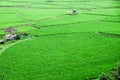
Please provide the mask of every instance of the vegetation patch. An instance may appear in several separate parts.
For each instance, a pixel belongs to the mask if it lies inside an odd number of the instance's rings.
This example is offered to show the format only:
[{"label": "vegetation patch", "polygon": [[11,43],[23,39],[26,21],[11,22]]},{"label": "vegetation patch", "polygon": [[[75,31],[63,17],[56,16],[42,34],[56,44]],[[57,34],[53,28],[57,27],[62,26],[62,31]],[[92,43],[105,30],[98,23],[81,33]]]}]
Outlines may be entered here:
[{"label": "vegetation patch", "polygon": [[[118,77],[118,69],[115,68],[111,69],[113,67],[120,61],[120,26],[119,28],[120,22],[120,4],[118,0],[73,0],[75,1],[67,0],[1,0],[0,3],[0,61],[0,80],[110,80],[108,79],[116,80],[115,76]],[[112,74],[115,73],[115,75]]]}]

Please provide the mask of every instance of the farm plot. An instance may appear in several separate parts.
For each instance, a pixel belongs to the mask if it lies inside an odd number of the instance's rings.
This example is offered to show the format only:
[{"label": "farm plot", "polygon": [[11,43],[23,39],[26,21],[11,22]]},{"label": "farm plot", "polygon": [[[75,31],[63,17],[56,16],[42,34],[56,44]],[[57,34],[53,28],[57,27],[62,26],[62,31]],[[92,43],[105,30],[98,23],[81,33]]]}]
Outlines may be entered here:
[{"label": "farm plot", "polygon": [[[44,9],[19,9],[19,12],[25,16],[26,17],[27,17],[33,21],[39,21],[43,19],[55,17],[59,16],[64,15],[68,12],[67,11],[63,9],[57,9],[59,10],[53,9],[49,10],[48,8],[48,10]],[[48,13],[49,13],[49,14],[48,15]]]},{"label": "farm plot", "polygon": [[[27,33],[35,37],[30,38],[26,41],[22,40],[8,44],[0,45],[0,80],[57,80],[83,80],[87,77],[96,79],[102,72],[108,73],[109,68],[110,69],[117,64],[116,63],[120,62],[120,35],[119,37],[120,31],[120,13],[119,15],[120,10],[118,1],[109,0],[78,0],[74,1],[68,0],[58,0],[51,2],[40,0],[3,0],[0,4],[0,34],[4,35],[4,29],[8,27],[12,26],[20,32],[23,33]],[[78,13],[74,15],[67,15],[71,9],[75,9]],[[112,35],[117,33],[117,36]]]},{"label": "farm plot", "polygon": [[0,28],[5,28],[6,27],[13,26],[23,23],[27,22],[27,20],[22,19],[22,18],[15,14],[0,14],[1,17],[0,21],[0,25],[1,27]]},{"label": "farm plot", "polygon": [[[107,68],[108,69],[116,64],[119,60],[119,38],[104,37],[102,36],[91,33],[80,33],[74,34],[75,33],[71,34],[53,35],[44,36],[39,38],[35,38],[31,40],[27,41],[17,44],[3,52],[1,56],[0,61],[2,66],[0,66],[0,73],[7,79],[12,80],[16,80],[27,79],[25,80],[34,79],[39,80],[39,79],[43,80],[47,79],[48,80],[52,79],[53,80],[57,80],[55,79],[62,80],[60,79],[64,80],[79,79],[77,80],[85,79],[86,75],[88,77],[97,77],[101,72],[102,71],[107,72]],[[24,53],[23,51],[24,49]],[[94,70],[93,68],[94,66]]]}]

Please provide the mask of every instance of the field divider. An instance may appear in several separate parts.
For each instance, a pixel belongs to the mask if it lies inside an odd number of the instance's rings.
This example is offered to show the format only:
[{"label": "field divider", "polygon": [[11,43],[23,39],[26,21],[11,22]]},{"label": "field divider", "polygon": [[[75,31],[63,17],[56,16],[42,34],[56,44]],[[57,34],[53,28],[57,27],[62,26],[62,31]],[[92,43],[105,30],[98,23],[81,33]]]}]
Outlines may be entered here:
[{"label": "field divider", "polygon": [[116,21],[108,20],[102,20],[100,21],[107,22],[111,22],[116,23],[120,23],[120,21]]},{"label": "field divider", "polygon": [[32,39],[30,38],[27,39],[21,40],[10,44],[5,46],[5,48],[4,46],[2,50],[0,50],[0,57],[4,51],[12,46],[21,42],[22,42]]},{"label": "field divider", "polygon": [[65,32],[67,33],[63,33],[51,34],[39,35],[35,35],[33,36],[41,37],[50,36],[54,36],[66,34],[78,34],[83,32]]},{"label": "field divider", "polygon": [[113,33],[102,32],[98,31],[100,32],[97,32],[97,34],[105,36],[113,37],[118,38],[120,38],[120,34],[113,34],[115,33],[111,34]]},{"label": "field divider", "polygon": [[[44,21],[55,19],[62,18],[66,16],[69,16],[67,15],[62,15],[58,16],[49,18],[47,18],[39,20],[35,20],[33,21],[29,19],[30,20],[26,20],[30,22],[27,24],[23,24],[16,26],[13,27],[15,28],[28,26],[31,26],[37,28],[39,27],[36,27],[35,22],[39,22]],[[0,30],[5,30],[7,28],[0,28]],[[24,16],[21,15],[22,19]],[[19,15],[20,15],[20,14],[19,13]],[[26,19],[26,18],[25,17],[25,19]]]},{"label": "field divider", "polygon": [[40,26],[42,27],[46,27],[59,26],[66,25],[77,24],[86,22],[93,21],[102,21],[98,19],[99,20],[92,20],[82,21],[70,23],[60,24],[51,25],[45,26]]},{"label": "field divider", "polygon": [[24,19],[25,19],[30,22],[33,21],[21,13],[17,11],[14,13],[19,16]]}]

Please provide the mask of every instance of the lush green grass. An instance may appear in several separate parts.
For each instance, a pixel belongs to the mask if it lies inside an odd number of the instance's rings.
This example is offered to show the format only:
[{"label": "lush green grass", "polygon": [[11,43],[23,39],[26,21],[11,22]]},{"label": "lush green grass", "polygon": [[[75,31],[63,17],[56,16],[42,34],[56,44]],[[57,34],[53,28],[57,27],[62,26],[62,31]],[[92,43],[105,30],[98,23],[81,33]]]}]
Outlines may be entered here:
[{"label": "lush green grass", "polygon": [[[78,1],[78,0],[74,1],[66,0],[57,0],[53,2],[49,2],[41,0],[4,0],[0,2],[0,29],[6,28],[10,26],[14,26],[13,27],[21,25],[21,27],[15,28],[20,32],[24,32],[29,33],[38,37],[35,37],[25,41],[21,41],[15,44],[9,44],[6,48],[2,47],[2,52],[0,54],[0,80],[4,77],[4,79],[11,80],[83,80],[87,77],[96,77],[103,72],[109,73],[110,68],[115,66],[120,60],[120,37],[116,36],[99,35],[98,31],[109,33],[120,34],[120,13],[119,15],[120,10],[119,6],[119,2],[111,0],[107,1],[107,0],[102,1],[100,0],[92,1],[94,0],[82,0]],[[76,9],[78,12],[78,14],[70,16],[65,14],[71,9]],[[5,33],[2,29],[0,32],[1,35]],[[33,24],[34,22],[34,26],[26,25],[24,24]],[[41,29],[34,28],[38,27]]]},{"label": "lush green grass", "polygon": [[[61,80],[67,80],[76,79],[80,80],[85,78],[86,77],[96,77],[102,72],[106,72],[112,67],[119,61],[119,55],[120,57],[119,50],[119,38],[114,38],[114,39],[110,37],[106,37],[91,33],[70,33],[72,34],[67,35],[69,34],[48,35],[44,37],[44,36],[39,38],[35,38],[31,40],[23,42],[12,47],[6,50],[1,56],[0,62],[2,62],[0,68],[0,70],[1,74],[5,75],[5,77],[9,80],[16,80],[17,75],[18,76],[17,80],[25,79],[29,80],[29,79],[56,80],[56,79]],[[24,47],[20,48],[22,47],[20,46],[26,46]]]}]

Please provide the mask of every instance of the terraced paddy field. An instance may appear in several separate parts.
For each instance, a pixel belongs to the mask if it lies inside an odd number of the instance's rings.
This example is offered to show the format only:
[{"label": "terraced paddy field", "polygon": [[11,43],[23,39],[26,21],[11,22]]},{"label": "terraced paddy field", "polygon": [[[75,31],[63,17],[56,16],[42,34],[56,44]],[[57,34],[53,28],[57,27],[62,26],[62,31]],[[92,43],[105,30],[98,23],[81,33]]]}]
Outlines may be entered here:
[{"label": "terraced paddy field", "polygon": [[[75,1],[67,0],[54,0],[51,2],[44,0],[0,0],[0,35],[5,35],[4,30],[9,27],[12,26],[20,32],[26,33],[30,34],[31,37],[17,41],[12,42],[8,42],[3,45],[0,45],[0,80],[85,80],[86,77],[93,78],[97,79],[102,72],[109,73],[109,69],[116,66],[117,63],[120,62],[120,1],[118,0],[73,0]],[[70,9],[75,9],[78,14],[72,15],[66,15]]]}]

